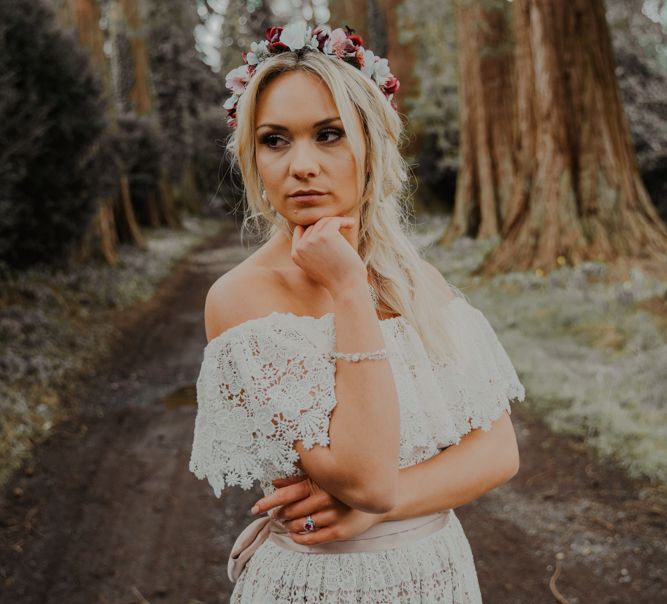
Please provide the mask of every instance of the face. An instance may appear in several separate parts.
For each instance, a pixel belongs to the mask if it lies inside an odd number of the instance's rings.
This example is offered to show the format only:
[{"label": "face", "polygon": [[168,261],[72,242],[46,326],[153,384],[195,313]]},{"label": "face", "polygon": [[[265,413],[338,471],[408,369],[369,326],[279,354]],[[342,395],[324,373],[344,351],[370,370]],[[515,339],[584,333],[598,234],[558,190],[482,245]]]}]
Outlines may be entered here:
[{"label": "face", "polygon": [[[357,185],[354,157],[331,93],[327,87],[316,75],[300,71],[293,71],[276,76],[259,95],[256,110],[256,161],[260,177],[266,191],[269,203],[288,221],[290,232],[296,224],[307,226],[326,216],[358,216],[361,191]],[[299,189],[314,189],[324,194],[300,198],[292,195]],[[363,141],[363,133],[361,121],[355,112],[355,125]]]}]

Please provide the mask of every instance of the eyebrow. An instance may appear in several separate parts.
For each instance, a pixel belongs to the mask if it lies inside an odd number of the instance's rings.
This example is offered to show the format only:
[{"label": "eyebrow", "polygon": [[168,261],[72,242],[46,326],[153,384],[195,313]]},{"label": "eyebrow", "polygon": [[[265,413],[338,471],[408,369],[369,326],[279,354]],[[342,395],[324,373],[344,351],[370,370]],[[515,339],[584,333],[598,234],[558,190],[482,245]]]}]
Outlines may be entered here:
[{"label": "eyebrow", "polygon": [[[270,127],[279,130],[287,132],[288,128],[282,125],[278,124],[265,123],[260,125],[256,129],[258,130],[264,127]],[[313,124],[313,129],[321,125],[335,121],[341,120],[340,116],[336,116],[321,120]]]}]

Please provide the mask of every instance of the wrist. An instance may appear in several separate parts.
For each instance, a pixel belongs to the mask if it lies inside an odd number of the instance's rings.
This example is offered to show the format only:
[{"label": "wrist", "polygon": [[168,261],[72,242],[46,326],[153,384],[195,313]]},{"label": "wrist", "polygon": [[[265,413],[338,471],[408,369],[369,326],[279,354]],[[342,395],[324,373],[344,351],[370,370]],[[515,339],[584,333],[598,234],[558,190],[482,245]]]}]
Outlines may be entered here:
[{"label": "wrist", "polygon": [[335,304],[344,305],[359,301],[360,297],[366,293],[370,296],[367,278],[363,275],[358,277],[348,277],[344,282],[340,282],[329,288],[331,296]]}]

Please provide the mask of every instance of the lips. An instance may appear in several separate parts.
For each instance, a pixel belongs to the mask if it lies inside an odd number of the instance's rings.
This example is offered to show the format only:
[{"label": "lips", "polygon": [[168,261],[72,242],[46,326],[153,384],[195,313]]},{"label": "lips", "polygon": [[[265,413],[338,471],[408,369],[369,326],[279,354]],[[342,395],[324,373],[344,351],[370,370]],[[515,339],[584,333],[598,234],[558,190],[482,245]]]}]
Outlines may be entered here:
[{"label": "lips", "polygon": [[324,192],[312,189],[308,190],[300,190],[290,195],[292,197],[304,197],[317,196],[325,194]]}]

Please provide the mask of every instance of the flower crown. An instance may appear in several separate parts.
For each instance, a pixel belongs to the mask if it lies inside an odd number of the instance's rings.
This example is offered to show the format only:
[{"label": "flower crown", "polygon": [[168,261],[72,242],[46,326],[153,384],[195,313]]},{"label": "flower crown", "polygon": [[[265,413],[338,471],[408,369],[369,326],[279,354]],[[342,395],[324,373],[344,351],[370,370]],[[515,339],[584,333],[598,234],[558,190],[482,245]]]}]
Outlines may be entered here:
[{"label": "flower crown", "polygon": [[239,98],[245,90],[250,79],[260,64],[271,56],[290,51],[319,51],[331,57],[341,59],[359,69],[378,86],[395,110],[397,106],[393,98],[400,86],[399,80],[390,72],[387,58],[381,58],[363,46],[364,42],[350,27],[333,29],[326,25],[321,25],[313,29],[302,22],[296,22],[284,27],[269,27],[266,31],[266,39],[258,43],[253,41],[250,52],[242,52],[244,64],[228,72],[225,78],[225,85],[232,93],[223,106],[227,111],[227,123],[231,128],[236,128],[236,109]]}]

